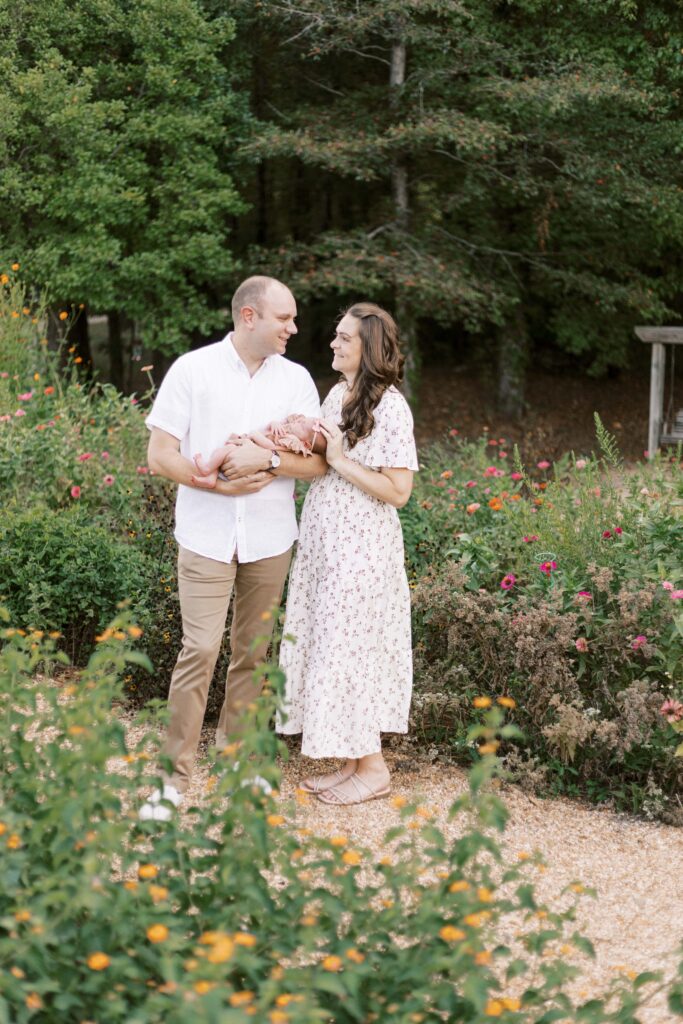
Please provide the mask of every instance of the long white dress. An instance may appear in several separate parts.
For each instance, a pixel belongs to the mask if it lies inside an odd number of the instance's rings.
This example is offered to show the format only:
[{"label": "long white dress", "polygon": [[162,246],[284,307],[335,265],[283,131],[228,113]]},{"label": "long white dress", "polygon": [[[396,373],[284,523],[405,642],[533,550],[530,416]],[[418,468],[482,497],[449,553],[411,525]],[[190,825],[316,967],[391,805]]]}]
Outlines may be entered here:
[{"label": "long white dress", "polygon": [[[410,595],[405,569],[402,531],[395,507],[370,496],[329,468],[325,476],[312,481],[303,506],[298,547],[290,578],[280,663],[286,675],[285,720],[279,715],[277,731],[287,734],[302,733],[302,754],[314,758],[338,757],[355,758],[380,751],[382,732],[407,732],[412,683]],[[374,412],[375,425],[370,435],[350,450],[344,437],[344,452],[348,458],[376,471],[384,468],[418,469],[411,411],[402,394],[394,386],[385,392]],[[343,381],[332,389],[322,406],[322,415],[340,423],[346,386]]]}]

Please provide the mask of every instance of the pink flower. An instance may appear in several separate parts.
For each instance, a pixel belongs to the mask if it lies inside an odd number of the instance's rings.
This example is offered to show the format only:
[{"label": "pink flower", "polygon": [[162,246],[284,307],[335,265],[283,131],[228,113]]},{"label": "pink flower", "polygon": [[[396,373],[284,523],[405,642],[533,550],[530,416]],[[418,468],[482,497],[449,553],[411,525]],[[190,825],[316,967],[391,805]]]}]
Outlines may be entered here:
[{"label": "pink flower", "polygon": [[2,372],[0,372],[0,378],[3,379],[7,379],[9,376],[8,372],[4,371]]},{"label": "pink flower", "polygon": [[459,433],[458,429],[452,428],[449,432],[449,436],[453,437],[458,435]]},{"label": "pink flower", "polygon": [[136,472],[141,475],[147,475],[149,471],[148,467],[143,465],[138,465],[136,468]]},{"label": "pink flower", "polygon": [[130,399],[131,406],[132,405],[136,405],[138,404],[138,400],[134,397]]},{"label": "pink flower", "polygon": [[583,590],[578,592],[577,597],[584,601],[588,601],[592,599],[592,596],[590,592]]},{"label": "pink flower", "polygon": [[532,543],[538,541],[538,535],[531,535],[527,536],[523,536],[523,542],[526,543]]},{"label": "pink flower", "polygon": [[115,481],[115,477],[111,474],[106,474],[103,478],[103,482],[105,486],[112,486]]},{"label": "pink flower", "polygon": [[81,495],[81,487],[77,485],[71,486],[70,494],[73,499],[79,499]]},{"label": "pink flower", "polygon": [[501,589],[508,590],[514,586],[516,582],[516,576],[513,574],[506,574],[502,580],[500,584]]},{"label": "pink flower", "polygon": [[643,635],[637,635],[631,643],[631,648],[635,651],[640,650],[647,642],[647,637]]},{"label": "pink flower", "polygon": [[610,531],[609,530],[605,530],[602,534],[602,538],[605,539],[610,539],[612,535]]},{"label": "pink flower", "polygon": [[18,418],[21,417],[25,416],[26,414],[25,410],[21,409],[18,409],[14,414],[14,416]]},{"label": "pink flower", "polygon": [[107,461],[110,457],[110,453],[107,451],[103,451],[101,454],[101,459]]},{"label": "pink flower", "polygon": [[577,459],[575,465],[576,469],[581,470],[585,469],[588,463],[586,459]]},{"label": "pink flower", "polygon": [[479,503],[471,503],[466,507],[466,511],[469,516],[479,510],[481,506]]},{"label": "pink flower", "polygon": [[85,452],[78,456],[78,462],[85,462],[93,458],[93,453],[89,452]]},{"label": "pink flower", "polygon": [[557,562],[553,560],[541,563],[539,567],[540,571],[549,576],[553,571],[557,569]]},{"label": "pink flower", "polygon": [[470,480],[466,482],[464,486],[467,488],[472,488],[476,486],[477,486],[477,482],[473,480]]},{"label": "pink flower", "polygon": [[660,708],[660,714],[666,717],[667,721],[671,723],[683,720],[683,703],[673,699],[667,699]]},{"label": "pink flower", "polygon": [[583,637],[579,637],[575,642],[575,646],[576,650],[580,653],[587,653],[589,646],[587,639]]},{"label": "pink flower", "polygon": [[519,481],[519,480],[523,479],[523,474],[518,472],[513,472],[510,474],[510,478],[515,481]]},{"label": "pink flower", "polygon": [[18,395],[17,397],[19,401],[30,401],[33,397],[33,391],[29,391]]},{"label": "pink flower", "polygon": [[673,600],[679,600],[683,599],[683,589],[679,589],[670,591],[670,598]]},{"label": "pink flower", "polygon": [[543,470],[550,468],[551,463],[547,460],[542,460],[537,463],[537,468]]},{"label": "pink flower", "polygon": [[491,477],[500,477],[504,475],[504,471],[494,466],[488,466],[484,472],[484,476]]},{"label": "pink flower", "polygon": [[7,422],[11,420],[11,415],[7,414],[0,416],[0,422]]},{"label": "pink flower", "polygon": [[663,589],[667,590],[668,591],[673,591],[674,587],[672,583],[668,581],[663,581],[662,584]]},{"label": "pink flower", "polygon": [[623,533],[623,529],[618,526],[614,528],[614,534],[620,537]]},{"label": "pink flower", "polygon": [[508,453],[504,451],[500,450],[498,454],[499,458],[504,459],[508,457]]}]

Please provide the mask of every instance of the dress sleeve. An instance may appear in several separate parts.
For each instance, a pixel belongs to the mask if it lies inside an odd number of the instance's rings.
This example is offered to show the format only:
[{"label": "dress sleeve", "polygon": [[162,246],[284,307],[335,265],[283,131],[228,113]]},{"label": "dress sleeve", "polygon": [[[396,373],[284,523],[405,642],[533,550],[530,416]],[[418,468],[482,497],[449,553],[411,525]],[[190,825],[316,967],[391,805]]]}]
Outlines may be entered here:
[{"label": "dress sleeve", "polygon": [[413,430],[413,418],[409,405],[401,393],[397,391],[387,391],[375,411],[375,426],[368,439],[367,452],[363,453],[362,463],[373,468],[406,468],[416,472],[419,468]]}]

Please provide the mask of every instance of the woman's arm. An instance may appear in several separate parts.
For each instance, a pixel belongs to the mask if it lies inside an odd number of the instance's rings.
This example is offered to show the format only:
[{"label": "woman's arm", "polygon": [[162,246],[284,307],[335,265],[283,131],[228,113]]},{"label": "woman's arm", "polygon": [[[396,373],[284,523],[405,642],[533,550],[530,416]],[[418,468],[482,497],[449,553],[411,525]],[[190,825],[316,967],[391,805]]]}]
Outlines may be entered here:
[{"label": "woman's arm", "polygon": [[[198,474],[197,467],[180,453],[180,441],[169,433],[155,426],[151,432],[148,448],[148,466],[156,474],[189,487],[193,487],[192,478]],[[272,474],[265,472],[260,472],[233,482],[218,479],[215,488],[211,488],[211,493],[235,496],[258,492],[274,480]]]},{"label": "woman's arm", "polygon": [[342,433],[336,424],[326,421],[321,421],[321,431],[327,439],[327,462],[337,473],[369,495],[385,502],[396,508],[402,508],[407,502],[412,491],[413,471],[406,468],[383,468],[377,472],[349,459],[344,455],[342,447]]}]

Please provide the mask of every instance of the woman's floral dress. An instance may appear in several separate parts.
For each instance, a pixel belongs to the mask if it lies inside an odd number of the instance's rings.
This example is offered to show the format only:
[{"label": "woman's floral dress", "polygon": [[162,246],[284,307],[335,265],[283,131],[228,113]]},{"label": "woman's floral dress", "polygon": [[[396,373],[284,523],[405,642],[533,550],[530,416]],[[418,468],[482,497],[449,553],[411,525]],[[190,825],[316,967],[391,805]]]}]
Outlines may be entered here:
[{"label": "woman's floral dress", "polygon": [[[338,757],[355,758],[380,751],[382,732],[407,732],[412,684],[412,661],[409,589],[404,564],[403,536],[396,508],[366,494],[330,467],[324,477],[314,479],[307,494],[302,514],[298,547],[290,578],[280,663],[286,675],[285,721],[279,716],[278,731],[287,734],[302,733],[302,754],[314,758]],[[381,468],[418,469],[411,411],[402,394],[394,386],[385,392],[374,412],[375,425],[370,435],[349,451],[344,437],[345,456],[379,472]],[[346,386],[344,381],[333,388],[322,405],[322,416],[340,422]]]}]

